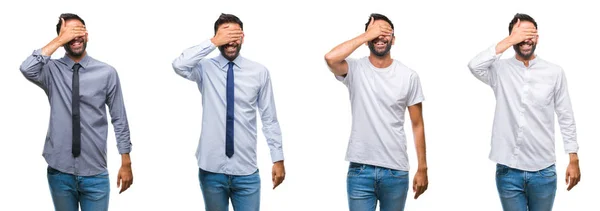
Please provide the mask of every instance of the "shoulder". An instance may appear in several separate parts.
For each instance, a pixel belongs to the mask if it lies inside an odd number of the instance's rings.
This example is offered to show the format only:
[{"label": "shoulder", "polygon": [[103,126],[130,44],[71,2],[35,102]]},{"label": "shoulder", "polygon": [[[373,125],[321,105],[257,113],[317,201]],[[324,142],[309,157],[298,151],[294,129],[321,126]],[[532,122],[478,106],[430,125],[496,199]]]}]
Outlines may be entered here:
[{"label": "shoulder", "polygon": [[418,78],[418,73],[414,70],[398,60],[394,59],[394,61],[392,64],[394,67],[395,71],[408,75],[411,78],[415,77]]},{"label": "shoulder", "polygon": [[89,57],[88,69],[102,72],[102,73],[112,77],[117,76],[117,72],[116,68],[111,65],[108,64],[108,63]]},{"label": "shoulder", "polygon": [[240,60],[242,64],[240,64],[241,67],[246,70],[256,72],[262,74],[268,74],[269,72],[269,71],[266,66],[260,63],[250,59],[243,57],[239,56],[241,57]]},{"label": "shoulder", "polygon": [[543,68],[547,69],[548,72],[554,74],[562,74],[563,72],[563,71],[562,67],[557,64],[553,63],[543,59],[539,58],[537,59],[539,60],[538,62]]}]

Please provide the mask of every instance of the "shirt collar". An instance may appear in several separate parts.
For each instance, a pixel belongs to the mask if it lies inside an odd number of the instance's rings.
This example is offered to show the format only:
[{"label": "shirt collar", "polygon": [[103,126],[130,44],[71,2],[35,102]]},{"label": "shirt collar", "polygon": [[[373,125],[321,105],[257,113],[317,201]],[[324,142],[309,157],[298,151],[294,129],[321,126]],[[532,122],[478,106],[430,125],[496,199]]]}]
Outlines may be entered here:
[{"label": "shirt collar", "polygon": [[[221,54],[220,54],[214,59],[219,63],[219,67],[222,69],[227,69],[228,64],[230,61],[227,59]],[[235,63],[233,64],[239,68],[241,67],[243,60],[242,56],[240,55],[238,55],[232,62]]]},{"label": "shirt collar", "polygon": [[[524,63],[522,63],[524,62],[517,60],[516,55],[512,57],[511,60],[514,63],[518,66],[526,68]],[[529,63],[529,67],[531,67],[535,65],[539,60],[539,56],[536,54],[534,59],[530,60]]]},{"label": "shirt collar", "polygon": [[[83,69],[84,70],[88,68],[91,59],[90,58],[87,54],[87,51],[79,63]],[[69,57],[65,54],[61,59],[60,57],[60,61],[66,65],[70,69],[74,66],[75,62]]]}]

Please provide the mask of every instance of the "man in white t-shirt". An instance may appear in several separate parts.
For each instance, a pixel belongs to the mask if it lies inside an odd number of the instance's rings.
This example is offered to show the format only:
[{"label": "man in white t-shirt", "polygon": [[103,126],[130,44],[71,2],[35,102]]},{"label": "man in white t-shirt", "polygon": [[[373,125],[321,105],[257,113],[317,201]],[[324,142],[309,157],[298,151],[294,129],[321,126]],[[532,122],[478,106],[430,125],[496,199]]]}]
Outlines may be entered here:
[{"label": "man in white t-shirt", "polygon": [[[428,185],[425,146],[424,125],[422,117],[422,103],[424,99],[419,78],[416,72],[410,69],[400,62],[391,58],[390,50],[394,42],[393,24],[386,16],[373,13],[366,25],[366,29],[364,33],[337,46],[324,56],[327,64],[336,77],[348,87],[352,111],[352,128],[346,156],[346,160],[350,162],[347,179],[347,188],[350,211],[374,211],[379,200],[381,211],[398,210],[403,210],[406,201],[409,184],[409,166],[404,128],[404,116],[407,107],[409,112],[417,151],[418,163],[418,169],[413,180],[413,189],[415,200],[426,190]],[[346,58],[363,44],[367,44],[371,52],[369,56],[358,59]]]}]

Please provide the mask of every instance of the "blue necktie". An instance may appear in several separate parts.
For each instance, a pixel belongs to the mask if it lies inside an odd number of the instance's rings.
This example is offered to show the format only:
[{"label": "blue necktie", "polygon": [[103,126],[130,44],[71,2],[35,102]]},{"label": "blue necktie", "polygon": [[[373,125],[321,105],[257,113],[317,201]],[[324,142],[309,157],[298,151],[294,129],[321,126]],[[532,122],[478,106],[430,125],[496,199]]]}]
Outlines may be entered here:
[{"label": "blue necktie", "polygon": [[234,74],[233,69],[234,63],[229,61],[228,66],[227,76],[226,95],[227,101],[226,106],[227,104],[226,125],[226,153],[227,157],[231,158],[234,153],[234,142],[233,144],[234,138]]}]

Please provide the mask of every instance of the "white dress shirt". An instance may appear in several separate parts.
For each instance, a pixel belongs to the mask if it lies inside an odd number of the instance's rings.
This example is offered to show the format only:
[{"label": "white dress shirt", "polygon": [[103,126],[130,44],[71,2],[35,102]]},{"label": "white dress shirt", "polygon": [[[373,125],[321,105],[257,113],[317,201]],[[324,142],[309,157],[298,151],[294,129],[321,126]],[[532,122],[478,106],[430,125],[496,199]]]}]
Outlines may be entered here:
[{"label": "white dress shirt", "polygon": [[564,72],[561,67],[541,59],[537,56],[529,62],[529,68],[514,57],[507,59],[500,59],[501,54],[496,54],[495,44],[472,59],[468,66],[474,76],[491,87],[495,93],[496,104],[491,143],[491,150],[489,158],[493,161],[513,168],[528,171],[535,171],[543,169],[555,163],[554,113],[557,115],[564,142],[564,149],[566,153],[576,153],[578,149],[576,137],[576,127]]},{"label": "white dress shirt", "polygon": [[234,106],[234,155],[230,158],[226,156],[225,149],[226,111],[226,86],[228,63],[229,61],[220,54],[214,58],[204,58],[217,48],[209,39],[202,43],[187,49],[178,57],[172,63],[174,69],[177,74],[196,83],[202,95],[202,131],[196,155],[199,167],[206,171],[231,175],[249,175],[257,171],[257,158],[256,151],[257,137],[256,114],[257,107],[261,117],[264,132],[270,151],[272,162],[284,160],[283,153],[281,132],[277,117],[270,77],[268,70],[262,65],[247,59],[239,55],[233,62],[235,91]]}]

